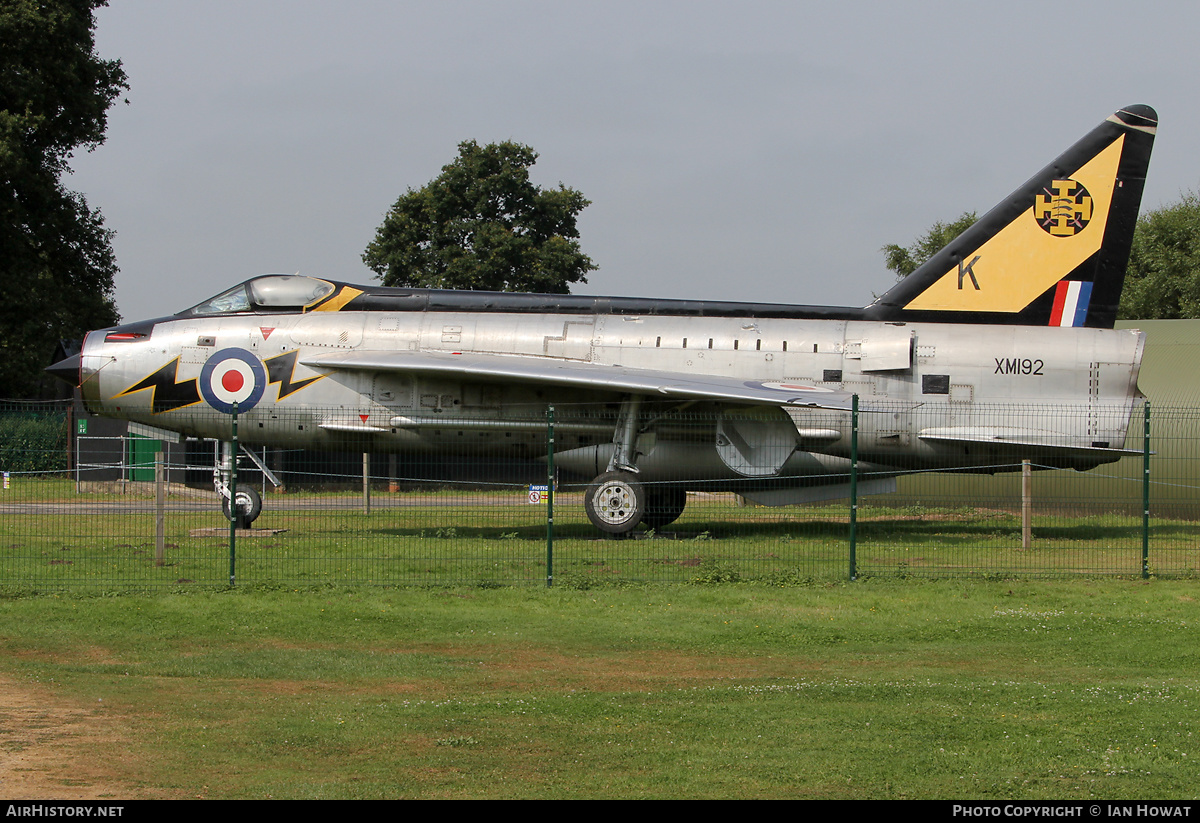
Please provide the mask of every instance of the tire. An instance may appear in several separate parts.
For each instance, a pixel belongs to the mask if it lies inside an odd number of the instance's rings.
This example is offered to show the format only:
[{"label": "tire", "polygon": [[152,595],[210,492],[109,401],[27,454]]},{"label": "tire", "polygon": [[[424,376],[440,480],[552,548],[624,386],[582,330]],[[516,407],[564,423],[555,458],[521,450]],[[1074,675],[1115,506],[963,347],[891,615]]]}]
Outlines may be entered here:
[{"label": "tire", "polygon": [[658,529],[675,521],[682,515],[687,503],[687,495],[684,489],[676,487],[659,487],[647,492],[646,511],[641,520],[649,529]]},{"label": "tire", "polygon": [[[237,500],[238,515],[236,528],[248,528],[257,518],[262,510],[262,502],[259,493],[251,487],[239,487],[236,494]],[[231,519],[229,498],[222,498],[222,510],[227,520]]]},{"label": "tire", "polygon": [[600,475],[588,486],[584,500],[585,510],[591,522],[600,530],[609,534],[622,535],[632,531],[642,520],[645,513],[646,499],[645,490],[634,474],[624,471],[612,471]]}]

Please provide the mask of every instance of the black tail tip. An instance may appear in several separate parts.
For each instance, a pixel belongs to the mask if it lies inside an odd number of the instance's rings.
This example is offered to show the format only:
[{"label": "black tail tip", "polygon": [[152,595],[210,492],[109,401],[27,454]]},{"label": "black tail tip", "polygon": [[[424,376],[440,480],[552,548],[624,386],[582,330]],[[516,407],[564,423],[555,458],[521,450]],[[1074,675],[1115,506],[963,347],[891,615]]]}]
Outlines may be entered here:
[{"label": "black tail tip", "polygon": [[1158,123],[1158,116],[1156,111],[1150,106],[1143,104],[1134,104],[1121,109],[1114,115],[1129,126],[1155,127]]}]

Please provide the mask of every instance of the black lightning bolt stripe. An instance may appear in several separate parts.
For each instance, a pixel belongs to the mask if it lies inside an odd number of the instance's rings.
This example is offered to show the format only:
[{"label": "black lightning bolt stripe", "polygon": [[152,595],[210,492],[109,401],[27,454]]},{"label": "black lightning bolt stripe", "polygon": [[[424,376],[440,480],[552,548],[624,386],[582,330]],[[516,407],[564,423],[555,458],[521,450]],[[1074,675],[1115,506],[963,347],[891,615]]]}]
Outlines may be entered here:
[{"label": "black lightning bolt stripe", "polygon": [[320,375],[293,383],[293,377],[298,351],[291,351],[273,357],[265,361],[268,372],[268,383],[279,383],[277,400],[282,400],[325,376]]},{"label": "black lightning bolt stripe", "polygon": [[151,407],[153,414],[159,414],[200,402],[200,397],[196,378],[181,382],[176,382],[176,377],[179,359],[177,357],[146,378],[115,396],[120,397],[148,388],[152,390]]}]

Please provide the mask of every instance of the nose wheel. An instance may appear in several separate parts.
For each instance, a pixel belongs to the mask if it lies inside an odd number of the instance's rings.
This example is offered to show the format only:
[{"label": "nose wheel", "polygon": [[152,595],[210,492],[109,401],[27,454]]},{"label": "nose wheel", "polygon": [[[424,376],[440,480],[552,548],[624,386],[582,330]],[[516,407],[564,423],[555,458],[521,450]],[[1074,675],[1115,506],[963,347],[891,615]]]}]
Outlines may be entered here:
[{"label": "nose wheel", "polygon": [[646,501],[645,487],[637,480],[636,474],[619,470],[607,472],[599,476],[588,486],[584,500],[585,510],[592,524],[605,533],[620,535],[630,532],[641,522],[645,513]]},{"label": "nose wheel", "polygon": [[[236,473],[238,457],[234,444],[227,442],[221,442],[219,456],[215,453],[213,476],[214,489],[221,497],[222,512],[227,520],[234,520],[236,529],[246,529],[256,520],[262,510],[262,500],[260,494],[250,484],[236,484],[237,488],[235,500],[231,505],[230,490]],[[277,486],[281,485],[278,480],[252,452],[242,452],[252,459],[259,468]]]},{"label": "nose wheel", "polygon": [[[236,498],[236,528],[241,529],[249,528],[251,523],[258,517],[262,510],[262,502],[261,497],[255,489],[245,487],[237,489]],[[228,497],[222,497],[222,511],[227,519],[232,519],[230,501]]]}]

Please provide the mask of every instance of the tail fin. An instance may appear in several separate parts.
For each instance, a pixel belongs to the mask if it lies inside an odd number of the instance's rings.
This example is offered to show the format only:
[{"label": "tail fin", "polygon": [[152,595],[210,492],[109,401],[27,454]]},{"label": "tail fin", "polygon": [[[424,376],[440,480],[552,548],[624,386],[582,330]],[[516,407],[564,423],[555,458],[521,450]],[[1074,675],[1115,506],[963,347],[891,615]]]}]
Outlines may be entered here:
[{"label": "tail fin", "polygon": [[1136,105],[1117,111],[864,311],[869,319],[998,324],[1082,326],[1111,329],[1114,325],[1157,123],[1157,113],[1147,105]]}]

